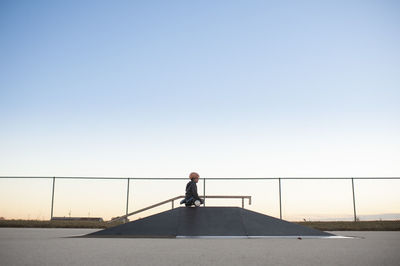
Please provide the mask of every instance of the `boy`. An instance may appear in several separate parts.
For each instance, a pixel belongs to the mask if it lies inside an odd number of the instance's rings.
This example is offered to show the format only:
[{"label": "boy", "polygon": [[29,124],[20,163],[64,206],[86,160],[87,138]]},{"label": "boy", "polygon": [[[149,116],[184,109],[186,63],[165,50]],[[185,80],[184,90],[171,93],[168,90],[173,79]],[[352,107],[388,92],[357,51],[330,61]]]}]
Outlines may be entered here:
[{"label": "boy", "polygon": [[190,206],[194,205],[197,200],[201,203],[199,204],[203,204],[205,202],[198,196],[197,189],[197,184],[199,180],[199,174],[195,172],[191,172],[193,173],[190,173],[189,177],[191,180],[191,181],[187,183],[186,188],[185,200],[184,198],[180,203],[181,204],[185,203],[186,207],[190,207]]}]

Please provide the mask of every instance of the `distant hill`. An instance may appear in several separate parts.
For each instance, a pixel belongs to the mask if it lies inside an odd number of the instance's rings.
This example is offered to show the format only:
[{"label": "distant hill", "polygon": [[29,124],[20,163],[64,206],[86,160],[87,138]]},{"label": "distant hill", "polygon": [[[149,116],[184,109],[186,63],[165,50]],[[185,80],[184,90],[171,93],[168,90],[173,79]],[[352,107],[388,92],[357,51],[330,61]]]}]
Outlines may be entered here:
[{"label": "distant hill", "polygon": [[[348,215],[340,217],[331,217],[315,215],[311,215],[300,218],[302,216],[298,215],[297,216],[289,220],[298,221],[305,221],[303,220],[310,221],[353,221],[354,219],[353,215]],[[400,213],[384,213],[382,214],[361,215],[357,215],[357,216],[360,221],[364,221],[395,220],[400,220]]]}]

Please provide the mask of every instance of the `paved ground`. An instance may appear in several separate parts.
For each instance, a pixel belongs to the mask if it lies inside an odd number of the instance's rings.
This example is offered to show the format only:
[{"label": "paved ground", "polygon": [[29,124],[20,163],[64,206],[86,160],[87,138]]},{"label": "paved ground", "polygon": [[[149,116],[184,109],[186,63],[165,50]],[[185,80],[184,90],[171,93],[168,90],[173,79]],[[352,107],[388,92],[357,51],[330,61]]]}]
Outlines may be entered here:
[{"label": "paved ground", "polygon": [[333,232],[337,234],[362,237],[355,239],[305,239],[301,240],[293,239],[132,239],[62,238],[65,236],[80,235],[95,231],[91,229],[39,229],[17,228],[0,228],[0,265],[175,265],[299,265],[400,265],[400,232]]}]

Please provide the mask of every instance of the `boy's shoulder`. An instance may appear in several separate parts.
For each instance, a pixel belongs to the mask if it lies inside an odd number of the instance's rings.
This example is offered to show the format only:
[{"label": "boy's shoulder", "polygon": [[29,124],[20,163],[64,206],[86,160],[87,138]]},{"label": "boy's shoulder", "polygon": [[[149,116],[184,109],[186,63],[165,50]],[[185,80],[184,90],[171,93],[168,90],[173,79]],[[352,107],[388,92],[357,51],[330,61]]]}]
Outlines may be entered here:
[{"label": "boy's shoulder", "polygon": [[190,180],[187,184],[187,186],[191,185],[196,184],[193,180]]}]

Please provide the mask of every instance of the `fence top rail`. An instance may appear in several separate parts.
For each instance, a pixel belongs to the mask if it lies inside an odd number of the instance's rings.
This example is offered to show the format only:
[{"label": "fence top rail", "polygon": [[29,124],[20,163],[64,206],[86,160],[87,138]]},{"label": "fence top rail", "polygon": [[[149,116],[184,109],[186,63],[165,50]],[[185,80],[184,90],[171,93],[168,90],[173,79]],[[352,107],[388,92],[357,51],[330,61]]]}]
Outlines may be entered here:
[{"label": "fence top rail", "polygon": [[[148,180],[188,180],[188,178],[178,177],[167,178],[159,177],[148,178],[144,177],[100,177],[92,176],[94,177],[86,176],[88,177],[78,176],[0,176],[0,179],[54,179],[52,178],[61,179],[72,179],[95,180]],[[280,180],[278,179],[285,180],[340,180],[363,179],[370,179],[374,180],[385,179],[400,179],[400,177],[236,177],[238,178],[230,177],[209,177],[205,178],[199,178],[205,180]]]}]

